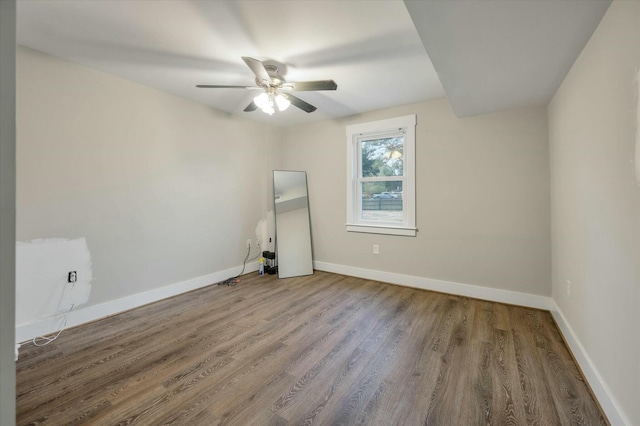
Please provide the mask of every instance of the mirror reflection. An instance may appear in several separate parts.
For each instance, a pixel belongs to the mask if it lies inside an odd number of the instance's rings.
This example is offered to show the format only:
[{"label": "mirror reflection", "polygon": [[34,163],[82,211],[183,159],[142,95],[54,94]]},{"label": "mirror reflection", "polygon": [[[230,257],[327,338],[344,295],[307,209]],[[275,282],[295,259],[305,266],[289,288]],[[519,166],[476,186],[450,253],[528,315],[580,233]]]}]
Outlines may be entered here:
[{"label": "mirror reflection", "polygon": [[310,223],[306,171],[288,171],[274,170],[274,194],[276,233],[276,247],[279,278],[283,278],[313,274]]}]

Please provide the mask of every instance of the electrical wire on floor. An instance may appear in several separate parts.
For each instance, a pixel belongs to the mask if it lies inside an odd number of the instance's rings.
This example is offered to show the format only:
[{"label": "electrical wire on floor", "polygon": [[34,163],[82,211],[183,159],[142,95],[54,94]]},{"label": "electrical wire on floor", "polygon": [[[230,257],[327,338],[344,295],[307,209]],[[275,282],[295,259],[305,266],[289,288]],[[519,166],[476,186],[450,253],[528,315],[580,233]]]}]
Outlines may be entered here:
[{"label": "electrical wire on floor", "polygon": [[[243,262],[243,266],[241,272],[237,275],[233,277],[231,277],[223,281],[218,283],[218,285],[222,285],[226,284],[228,286],[235,286],[240,281],[239,278],[244,272],[245,270],[247,261],[251,261],[256,259],[259,257],[259,253],[255,258],[249,259],[250,254],[251,250],[251,247],[248,247],[248,250]],[[260,249],[260,246],[257,247]]]},{"label": "electrical wire on floor", "polygon": [[[36,346],[40,347],[45,346],[56,340],[60,335],[66,328],[67,322],[71,312],[75,305],[75,303],[71,303],[70,307],[64,314],[64,319],[61,328],[55,335],[51,336],[37,336],[32,339],[32,343]],[[68,294],[69,296],[69,300],[71,300],[71,295],[75,286],[75,281],[72,285],[70,290]]]},{"label": "electrical wire on floor", "polygon": [[61,328],[55,335],[51,336],[40,336],[32,338],[32,343],[36,346],[40,347],[45,346],[56,340],[64,330],[65,330],[68,318],[75,304],[72,304],[70,308],[66,311],[63,323]]}]

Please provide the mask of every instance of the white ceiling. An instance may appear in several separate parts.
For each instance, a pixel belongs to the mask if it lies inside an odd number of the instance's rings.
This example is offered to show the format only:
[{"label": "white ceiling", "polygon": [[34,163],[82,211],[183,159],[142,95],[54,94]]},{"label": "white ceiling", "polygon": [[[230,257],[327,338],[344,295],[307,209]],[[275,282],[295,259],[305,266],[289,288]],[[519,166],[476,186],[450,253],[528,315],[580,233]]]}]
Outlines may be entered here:
[{"label": "white ceiling", "polygon": [[468,116],[522,106],[547,104],[552,97],[591,36],[610,4],[610,0],[545,0],[523,1],[487,0],[457,0],[453,1],[409,1],[405,2],[434,65],[454,110],[458,116]]},{"label": "white ceiling", "polygon": [[[285,126],[347,116],[377,109],[445,97],[441,80],[457,114],[466,115],[548,102],[609,5],[608,0],[426,1],[370,0],[242,1],[181,0],[19,0],[17,35],[20,44],[234,114],[280,126]],[[252,85],[255,78],[240,56],[281,63],[288,82],[335,79],[338,91],[296,92],[296,96],[318,107],[318,111],[308,114],[294,107],[270,117],[259,111],[248,113],[242,112],[257,92],[240,89],[197,89],[195,84]],[[437,74],[426,50],[425,45],[437,66]]]}]

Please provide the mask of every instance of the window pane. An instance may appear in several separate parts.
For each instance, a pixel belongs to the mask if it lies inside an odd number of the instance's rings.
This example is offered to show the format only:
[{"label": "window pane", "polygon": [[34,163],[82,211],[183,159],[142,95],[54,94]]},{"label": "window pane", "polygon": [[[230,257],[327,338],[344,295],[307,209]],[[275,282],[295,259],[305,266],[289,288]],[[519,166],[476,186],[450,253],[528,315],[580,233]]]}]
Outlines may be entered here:
[{"label": "window pane", "polygon": [[361,141],[361,151],[362,177],[403,176],[403,146],[404,138],[401,136],[397,137],[392,137]]},{"label": "window pane", "polygon": [[361,219],[365,221],[393,223],[403,223],[404,217],[402,195],[402,181],[380,181],[376,182],[365,182],[361,183],[362,196],[361,205]]}]

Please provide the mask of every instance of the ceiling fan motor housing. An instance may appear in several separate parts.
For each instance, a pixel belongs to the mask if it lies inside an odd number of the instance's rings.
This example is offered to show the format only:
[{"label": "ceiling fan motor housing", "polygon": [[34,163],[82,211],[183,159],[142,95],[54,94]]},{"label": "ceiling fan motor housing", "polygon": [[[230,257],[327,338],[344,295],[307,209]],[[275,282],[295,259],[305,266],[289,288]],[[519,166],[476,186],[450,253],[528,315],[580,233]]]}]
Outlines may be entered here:
[{"label": "ceiling fan motor housing", "polygon": [[284,77],[279,74],[279,69],[274,65],[268,64],[264,64],[264,67],[270,77],[272,81],[270,82],[261,81],[256,77],[255,81],[257,85],[261,87],[265,87],[269,86],[277,88],[281,87],[286,81]]}]

